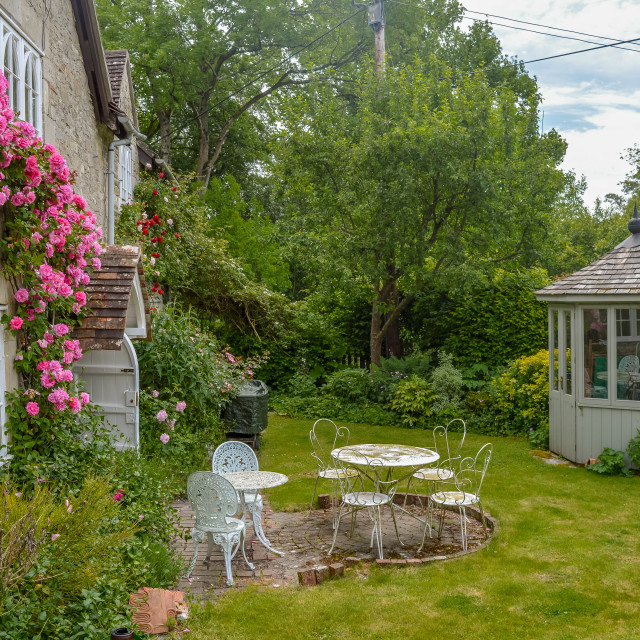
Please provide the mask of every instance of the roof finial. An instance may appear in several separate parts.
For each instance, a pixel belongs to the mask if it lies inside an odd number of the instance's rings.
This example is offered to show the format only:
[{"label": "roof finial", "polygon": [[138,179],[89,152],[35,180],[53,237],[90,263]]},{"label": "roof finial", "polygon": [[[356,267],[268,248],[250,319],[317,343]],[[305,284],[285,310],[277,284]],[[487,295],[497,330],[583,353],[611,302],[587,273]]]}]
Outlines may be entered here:
[{"label": "roof finial", "polygon": [[637,205],[634,201],[634,207],[633,218],[629,221],[628,226],[629,231],[634,235],[640,233],[640,219],[638,213]]}]

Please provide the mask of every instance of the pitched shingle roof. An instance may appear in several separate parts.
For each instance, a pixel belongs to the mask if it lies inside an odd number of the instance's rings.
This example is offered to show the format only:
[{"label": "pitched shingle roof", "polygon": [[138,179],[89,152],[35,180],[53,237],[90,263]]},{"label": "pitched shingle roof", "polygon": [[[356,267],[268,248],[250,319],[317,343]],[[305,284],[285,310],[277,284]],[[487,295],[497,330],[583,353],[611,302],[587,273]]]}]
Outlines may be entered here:
[{"label": "pitched shingle roof", "polygon": [[120,108],[120,102],[122,82],[125,74],[125,70],[128,59],[128,50],[109,50],[105,52],[106,63],[113,101],[118,108]]},{"label": "pitched shingle roof", "polygon": [[536,295],[553,296],[580,295],[627,295],[640,293],[640,234],[634,234],[607,254],[586,267],[540,290],[536,291]]},{"label": "pitched shingle roof", "polygon": [[72,333],[72,338],[79,339],[82,350],[117,350],[121,348],[126,327],[127,310],[136,272],[140,274],[140,283],[143,296],[148,339],[150,339],[150,316],[147,291],[142,270],[140,247],[130,246],[108,245],[101,255],[102,268],[92,274],[91,280],[86,289],[88,300],[87,306],[93,311],[83,321],[81,326]]}]

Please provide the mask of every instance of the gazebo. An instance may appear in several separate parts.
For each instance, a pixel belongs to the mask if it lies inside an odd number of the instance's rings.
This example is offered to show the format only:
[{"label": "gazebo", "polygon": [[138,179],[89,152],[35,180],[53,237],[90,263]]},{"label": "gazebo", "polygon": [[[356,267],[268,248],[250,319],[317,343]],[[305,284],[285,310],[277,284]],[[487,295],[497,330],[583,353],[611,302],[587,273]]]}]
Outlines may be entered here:
[{"label": "gazebo", "polygon": [[550,450],[578,463],[598,456],[606,446],[619,451],[626,449],[629,440],[637,435],[640,423],[640,221],[636,207],[629,225],[631,235],[611,251],[588,266],[536,292],[538,300],[549,302],[549,406]]}]

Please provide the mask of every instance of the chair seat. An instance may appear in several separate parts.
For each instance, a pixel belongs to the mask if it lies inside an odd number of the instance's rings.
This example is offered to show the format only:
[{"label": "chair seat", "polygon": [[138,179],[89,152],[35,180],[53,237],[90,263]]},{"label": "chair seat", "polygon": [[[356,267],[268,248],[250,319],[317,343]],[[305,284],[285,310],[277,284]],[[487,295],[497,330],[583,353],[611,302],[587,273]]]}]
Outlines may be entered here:
[{"label": "chair seat", "polygon": [[233,533],[238,532],[245,528],[245,524],[242,520],[233,517],[227,516],[226,521],[228,528],[227,530],[222,530],[218,527],[208,527],[200,523],[196,520],[195,526],[194,528],[204,533]]},{"label": "chair seat", "polygon": [[329,468],[318,472],[318,476],[322,478],[329,479],[333,479],[333,480],[347,477],[356,477],[359,473],[354,469],[347,469],[343,470],[333,469]]},{"label": "chair seat", "polygon": [[347,493],[342,496],[342,502],[350,506],[361,507],[366,507],[379,506],[387,504],[391,501],[387,494],[376,492],[360,492],[356,493]]},{"label": "chair seat", "polygon": [[413,474],[413,477],[420,480],[436,481],[443,480],[451,480],[454,476],[452,469],[433,467],[431,468],[426,468],[420,469]]},{"label": "chair seat", "polygon": [[474,494],[467,493],[460,491],[448,491],[446,492],[437,492],[431,495],[430,499],[436,503],[451,506],[467,506],[479,503],[479,498]]},{"label": "chair seat", "polygon": [[262,496],[258,493],[252,491],[246,492],[246,490],[243,494],[244,501],[247,505],[255,503],[258,504],[262,504]]}]

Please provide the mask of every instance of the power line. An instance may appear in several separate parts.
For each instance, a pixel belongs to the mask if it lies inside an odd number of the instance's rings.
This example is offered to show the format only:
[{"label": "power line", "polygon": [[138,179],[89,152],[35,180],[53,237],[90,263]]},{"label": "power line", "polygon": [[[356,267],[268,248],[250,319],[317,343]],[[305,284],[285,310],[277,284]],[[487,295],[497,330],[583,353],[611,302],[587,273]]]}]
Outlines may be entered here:
[{"label": "power line", "polygon": [[196,121],[202,116],[223,104],[270,73],[282,67],[282,65],[330,34],[357,15],[362,13],[363,9],[359,9],[305,45],[299,48],[277,64],[262,72],[257,75],[238,89],[220,100],[218,102],[199,113],[182,125],[177,131],[172,134],[167,134],[158,139],[158,141],[171,136],[171,141],[175,140],[175,136],[183,131],[187,126]]},{"label": "power line", "polygon": [[487,16],[518,23],[566,32],[589,37],[593,37],[605,40],[615,41],[618,39],[609,37],[563,28],[546,25],[538,23],[530,22],[518,19],[505,17],[499,15],[465,9],[465,13],[470,13]]},{"label": "power line", "polygon": [[[593,44],[602,44],[592,40],[553,33],[535,30],[497,22],[490,20],[481,20],[481,19],[463,16],[463,19],[472,21],[478,23],[487,23],[495,26],[533,33],[557,38]],[[612,46],[618,49],[640,53],[640,49],[635,49],[613,45]],[[599,36],[591,36],[596,38],[609,39]],[[387,0],[393,2],[396,0]],[[553,29],[555,27],[547,27]]]},{"label": "power line", "polygon": [[[612,47],[619,49],[636,52],[640,52],[640,49],[636,49],[625,47],[616,46],[617,39],[598,35],[592,34],[536,23],[529,22],[488,13],[466,10],[465,8],[465,13],[471,13],[529,25],[538,27],[582,35],[603,40],[613,41]],[[497,22],[489,20],[484,20],[467,16],[463,16],[464,19],[476,22],[487,22],[492,25],[517,30],[569,40],[583,42],[593,44],[601,44],[601,43],[574,37],[566,36],[559,34],[540,31]],[[427,7],[422,7],[398,0],[386,0],[389,2],[406,6],[419,10],[428,11]]]}]

